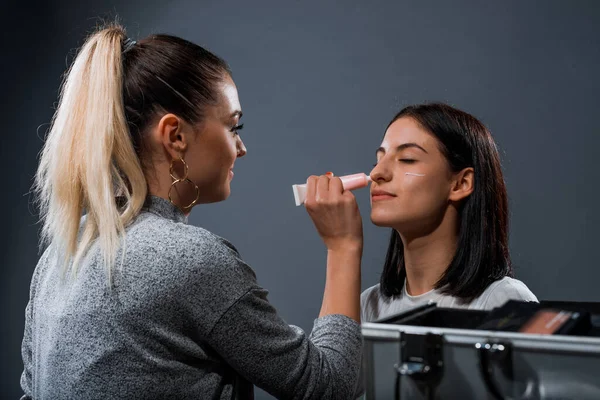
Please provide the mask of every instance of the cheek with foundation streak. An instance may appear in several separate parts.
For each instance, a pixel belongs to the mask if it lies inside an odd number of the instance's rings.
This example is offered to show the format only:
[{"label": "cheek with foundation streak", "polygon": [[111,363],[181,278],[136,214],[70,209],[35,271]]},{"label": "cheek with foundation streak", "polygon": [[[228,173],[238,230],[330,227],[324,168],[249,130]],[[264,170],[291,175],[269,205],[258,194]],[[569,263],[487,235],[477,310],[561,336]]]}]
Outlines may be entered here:
[{"label": "cheek with foundation streak", "polygon": [[415,173],[406,172],[405,175],[416,176],[422,177],[426,175],[425,174],[421,174]]}]

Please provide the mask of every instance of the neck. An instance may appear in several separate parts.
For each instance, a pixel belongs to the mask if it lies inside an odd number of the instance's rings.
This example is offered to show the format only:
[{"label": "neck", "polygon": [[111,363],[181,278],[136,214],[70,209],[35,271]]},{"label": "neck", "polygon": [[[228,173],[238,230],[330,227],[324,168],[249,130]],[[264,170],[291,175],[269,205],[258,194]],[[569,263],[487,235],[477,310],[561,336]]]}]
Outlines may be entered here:
[{"label": "neck", "polygon": [[458,237],[458,216],[453,208],[449,208],[439,225],[432,231],[424,235],[407,235],[399,231],[404,247],[404,259],[406,275],[406,290],[409,295],[419,295],[434,289],[437,283],[446,271],[456,252]]},{"label": "neck", "polygon": [[178,208],[187,216],[190,214],[192,208],[185,209],[181,206],[185,201],[188,205],[194,198],[194,194],[189,190],[191,186],[184,182],[178,183],[171,191],[171,187],[173,180],[169,173],[169,163],[163,163],[155,168],[151,174],[146,173],[146,179],[148,183],[148,194],[162,198],[169,201],[169,191],[170,191],[172,202]]}]

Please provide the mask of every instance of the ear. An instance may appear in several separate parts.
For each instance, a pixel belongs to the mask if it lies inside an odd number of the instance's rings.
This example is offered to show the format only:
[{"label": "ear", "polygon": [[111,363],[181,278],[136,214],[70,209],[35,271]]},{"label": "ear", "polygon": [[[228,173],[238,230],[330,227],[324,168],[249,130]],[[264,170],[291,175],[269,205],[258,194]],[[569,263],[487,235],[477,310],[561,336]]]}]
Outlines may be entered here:
[{"label": "ear", "polygon": [[184,124],[182,119],[171,113],[165,114],[167,115],[162,116],[157,125],[157,132],[160,141],[164,147],[165,151],[168,152],[171,158],[179,158],[186,151],[190,137],[183,132]]},{"label": "ear", "polygon": [[472,167],[468,167],[455,174],[452,185],[449,197],[450,201],[458,202],[466,198],[471,195],[474,189],[474,170]]}]

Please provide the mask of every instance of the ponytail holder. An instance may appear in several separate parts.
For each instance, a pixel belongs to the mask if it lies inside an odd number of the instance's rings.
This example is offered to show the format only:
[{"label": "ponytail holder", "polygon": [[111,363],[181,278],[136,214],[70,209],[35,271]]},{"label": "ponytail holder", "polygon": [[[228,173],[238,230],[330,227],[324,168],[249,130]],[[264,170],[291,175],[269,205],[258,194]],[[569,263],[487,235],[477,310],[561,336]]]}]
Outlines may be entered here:
[{"label": "ponytail holder", "polygon": [[137,42],[127,37],[123,40],[122,47],[122,52],[123,54],[130,50]]}]

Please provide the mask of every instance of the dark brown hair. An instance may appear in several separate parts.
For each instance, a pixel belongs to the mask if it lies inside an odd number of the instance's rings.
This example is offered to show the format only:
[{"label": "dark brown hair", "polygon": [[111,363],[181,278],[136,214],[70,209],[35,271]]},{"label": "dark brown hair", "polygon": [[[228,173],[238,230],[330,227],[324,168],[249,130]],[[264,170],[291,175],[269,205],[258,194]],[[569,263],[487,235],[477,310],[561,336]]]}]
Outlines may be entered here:
[{"label": "dark brown hair", "polygon": [[[508,246],[508,199],[497,147],[490,133],[484,125],[472,115],[442,103],[431,103],[410,106],[403,109],[393,118],[388,127],[399,118],[410,117],[437,138],[440,148],[453,172],[457,172],[471,166],[474,170],[474,191],[460,206],[460,213],[458,247],[453,259],[435,287],[447,294],[461,298],[465,302],[471,301],[478,296],[493,282],[507,276],[513,276]],[[397,231],[392,231],[380,284],[382,293],[389,297],[400,294],[406,277],[403,243]]]},{"label": "dark brown hair", "polygon": [[203,117],[204,106],[216,104],[215,84],[223,80],[225,74],[231,75],[231,71],[225,61],[202,47],[179,37],[159,34],[140,40],[123,54],[123,95],[125,114],[135,148],[139,152],[142,140],[141,136],[153,117],[160,111],[172,112],[191,123],[199,123]]}]

